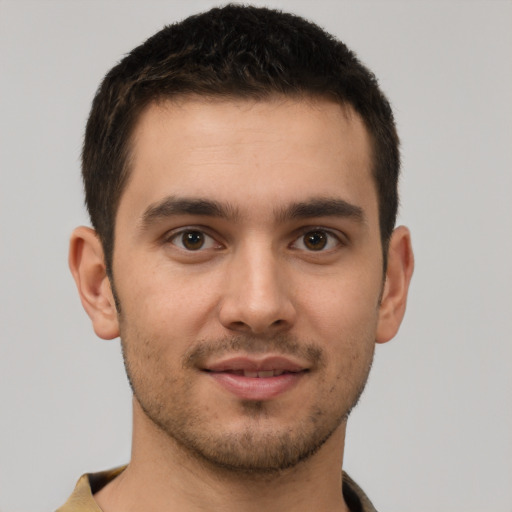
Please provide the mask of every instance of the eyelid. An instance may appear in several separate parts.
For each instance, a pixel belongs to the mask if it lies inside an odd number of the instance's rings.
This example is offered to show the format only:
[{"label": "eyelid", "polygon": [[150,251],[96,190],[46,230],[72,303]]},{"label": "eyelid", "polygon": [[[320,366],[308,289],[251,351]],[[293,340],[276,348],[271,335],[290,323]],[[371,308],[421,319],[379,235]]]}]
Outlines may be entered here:
[{"label": "eyelid", "polygon": [[[294,249],[301,250],[314,254],[319,254],[325,252],[329,252],[339,247],[347,245],[348,241],[345,235],[341,232],[337,230],[320,226],[307,226],[302,228],[297,232],[295,238],[289,246]],[[330,239],[334,238],[336,242],[336,246],[328,248],[327,249],[323,248],[317,251],[311,250],[306,247],[300,248],[294,247],[304,236],[310,233],[314,233],[315,232],[321,232],[326,234]]]},{"label": "eyelid", "polygon": [[[222,248],[224,244],[218,240],[219,237],[212,234],[210,229],[206,228],[205,226],[195,225],[187,225],[176,228],[166,232],[161,239],[163,244],[171,244],[181,250],[188,252],[201,252],[209,249]],[[195,232],[193,231],[199,232],[205,236],[205,238],[210,239],[213,243],[213,248],[210,243],[208,247],[202,247],[194,251],[181,246],[173,242],[186,232]]]}]

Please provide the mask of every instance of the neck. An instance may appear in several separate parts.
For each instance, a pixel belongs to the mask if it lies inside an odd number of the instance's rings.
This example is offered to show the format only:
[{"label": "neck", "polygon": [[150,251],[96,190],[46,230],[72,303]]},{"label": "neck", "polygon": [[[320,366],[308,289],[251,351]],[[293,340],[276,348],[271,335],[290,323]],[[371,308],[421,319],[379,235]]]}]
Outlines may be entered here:
[{"label": "neck", "polygon": [[190,453],[152,423],[145,415],[135,400],[132,459],[125,471],[94,496],[103,512],[123,512],[149,511],[171,512],[177,510],[192,512],[208,510],[212,512],[249,512],[293,510],[297,512],[311,511],[348,512],[341,493],[343,448],[346,424],[341,425],[315,454],[291,468],[285,470],[266,473],[243,472],[222,468],[207,462]]}]

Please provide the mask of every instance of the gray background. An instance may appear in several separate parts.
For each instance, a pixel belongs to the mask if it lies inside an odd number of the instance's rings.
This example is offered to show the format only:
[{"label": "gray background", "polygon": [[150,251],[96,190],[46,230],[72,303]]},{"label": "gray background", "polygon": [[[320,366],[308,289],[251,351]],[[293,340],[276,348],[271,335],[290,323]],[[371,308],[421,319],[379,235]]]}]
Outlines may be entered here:
[{"label": "gray background", "polygon": [[[512,511],[512,345],[510,336],[512,309],[512,147],[512,3],[508,1],[271,1],[254,3],[281,7],[309,17],[346,42],[376,74],[394,106],[403,144],[403,169],[401,222],[411,227],[417,260],[406,320],[396,340],[378,348],[373,373],[362,401],[349,422],[345,467],[361,483],[381,512]],[[93,94],[102,76],[121,56],[165,24],[218,3],[209,1],[5,1],[0,1],[1,88],[0,103],[0,230],[1,255],[0,318],[0,512],[27,512],[54,509],[66,499],[79,475],[127,462],[130,448],[130,395],[123,371],[118,342],[97,341],[83,312],[67,268],[67,239],[74,225],[88,223],[82,204],[79,162],[82,133]]]}]

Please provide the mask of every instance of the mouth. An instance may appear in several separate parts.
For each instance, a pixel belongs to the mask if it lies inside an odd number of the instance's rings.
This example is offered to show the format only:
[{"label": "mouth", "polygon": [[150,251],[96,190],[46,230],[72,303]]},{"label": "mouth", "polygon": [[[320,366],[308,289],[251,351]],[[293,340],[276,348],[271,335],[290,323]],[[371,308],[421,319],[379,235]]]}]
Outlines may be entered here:
[{"label": "mouth", "polygon": [[283,394],[291,391],[310,370],[307,365],[289,358],[280,356],[259,358],[247,357],[234,357],[206,365],[202,370],[225,392],[237,398],[245,400],[264,401],[274,399]]},{"label": "mouth", "polygon": [[[298,373],[279,369],[272,370],[255,371],[249,370],[226,370],[225,373],[251,378],[267,378],[276,377],[282,375],[286,373]],[[209,369],[205,371],[210,371]]]}]

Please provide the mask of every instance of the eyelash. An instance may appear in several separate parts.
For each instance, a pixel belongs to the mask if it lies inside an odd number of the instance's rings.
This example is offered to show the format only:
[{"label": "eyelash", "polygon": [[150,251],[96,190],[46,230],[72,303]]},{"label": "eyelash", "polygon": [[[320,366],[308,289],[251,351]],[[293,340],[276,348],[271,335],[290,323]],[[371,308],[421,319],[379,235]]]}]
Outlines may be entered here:
[{"label": "eyelash", "polygon": [[[301,250],[311,253],[316,253],[329,252],[338,247],[346,244],[342,237],[330,230],[320,227],[308,227],[303,229],[293,240],[289,247],[296,250]],[[196,252],[200,252],[211,249],[219,249],[223,247],[214,237],[207,233],[203,227],[189,227],[173,232],[164,238],[164,242],[172,244],[184,251],[192,253]],[[195,249],[184,246],[184,238],[182,238],[187,235],[200,234],[203,238],[202,243]],[[314,242],[313,236],[321,237],[320,238],[324,237],[325,245],[321,246],[318,250],[313,249],[306,246],[308,242],[304,238],[309,235],[310,237],[310,242]],[[192,237],[189,241],[195,243]],[[297,246],[302,244],[302,248]]]},{"label": "eyelash", "polygon": [[[215,239],[214,237],[205,232],[204,228],[197,227],[188,227],[190,228],[180,229],[179,231],[171,233],[170,236],[166,237],[164,241],[172,244],[187,252],[200,252],[201,248],[203,250],[214,248],[211,246],[217,245],[220,249],[221,245]],[[197,249],[191,249],[184,246],[183,241],[184,243],[183,237],[188,234],[199,234],[203,237],[204,241]],[[204,243],[208,244],[208,247],[204,248]],[[180,241],[180,244],[176,243],[176,241]],[[193,242],[192,238],[190,241]]]},{"label": "eyelash", "polygon": [[[315,227],[311,228],[309,227],[301,231],[299,235],[290,246],[293,248],[300,242],[304,247],[306,244],[305,237],[310,235],[311,239],[313,235],[318,235],[325,236],[325,246],[321,247],[319,250],[309,249],[306,247],[296,249],[303,250],[307,252],[315,253],[328,252],[344,244],[340,236],[330,230],[320,227]],[[329,247],[325,248],[327,245],[331,245]]]}]

